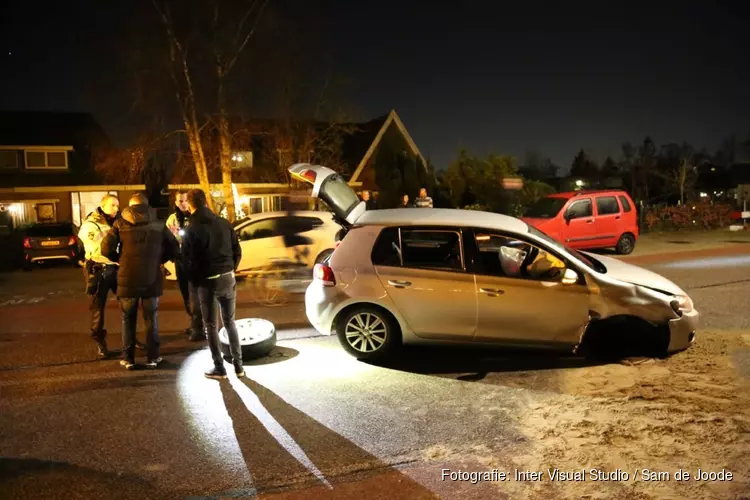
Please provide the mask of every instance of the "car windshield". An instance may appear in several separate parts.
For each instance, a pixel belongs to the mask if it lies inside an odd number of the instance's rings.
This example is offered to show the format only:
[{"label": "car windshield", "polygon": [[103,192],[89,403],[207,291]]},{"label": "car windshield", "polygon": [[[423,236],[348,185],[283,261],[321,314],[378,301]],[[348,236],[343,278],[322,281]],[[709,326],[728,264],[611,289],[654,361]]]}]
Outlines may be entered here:
[{"label": "car windshield", "polygon": [[29,227],[25,234],[30,237],[62,237],[74,235],[73,227],[69,224],[49,224],[47,225],[36,225]]},{"label": "car windshield", "polygon": [[536,203],[527,209],[524,213],[524,217],[537,218],[546,218],[544,219],[554,218],[560,211],[567,201],[565,198],[560,198],[546,197],[541,199]]},{"label": "car windshield", "polygon": [[606,267],[599,261],[591,256],[585,255],[578,251],[564,245],[558,241],[552,238],[543,232],[529,225],[529,233],[540,238],[559,251],[563,250],[575,257],[588,267],[598,272],[603,274],[607,272]]}]

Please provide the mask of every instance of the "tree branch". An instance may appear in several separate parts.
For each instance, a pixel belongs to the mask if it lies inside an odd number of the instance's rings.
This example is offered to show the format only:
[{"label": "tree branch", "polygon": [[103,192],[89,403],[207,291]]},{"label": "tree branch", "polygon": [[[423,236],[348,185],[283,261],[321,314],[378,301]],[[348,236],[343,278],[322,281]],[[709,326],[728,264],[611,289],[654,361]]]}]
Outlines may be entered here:
[{"label": "tree branch", "polygon": [[[243,40],[237,49],[234,55],[224,67],[222,76],[225,76],[233,67],[239,57],[239,56],[246,46],[257,28],[263,12],[270,0],[262,0],[261,6],[255,18],[255,22],[252,27],[247,33]],[[254,8],[257,2],[253,2],[251,6],[240,24],[240,29]],[[239,29],[238,34],[239,36]]]}]

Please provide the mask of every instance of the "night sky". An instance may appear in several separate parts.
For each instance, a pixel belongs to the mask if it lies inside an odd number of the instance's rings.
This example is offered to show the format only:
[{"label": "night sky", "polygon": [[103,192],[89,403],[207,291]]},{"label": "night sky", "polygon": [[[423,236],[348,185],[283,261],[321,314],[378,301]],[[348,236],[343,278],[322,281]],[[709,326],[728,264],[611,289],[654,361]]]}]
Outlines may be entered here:
[{"label": "night sky", "polygon": [[[347,95],[361,117],[375,117],[396,109],[423,153],[440,168],[448,165],[461,145],[481,154],[492,152],[516,155],[521,161],[530,149],[568,169],[577,149],[584,148],[599,162],[609,153],[618,159],[623,141],[640,142],[648,134],[659,144],[686,140],[697,147],[716,148],[724,137],[735,132],[745,138],[750,132],[750,35],[750,8],[741,2],[552,2],[545,8],[541,2],[418,2],[320,1],[319,21],[305,25],[311,36],[322,41],[350,82]],[[2,12],[0,106],[5,109],[41,109],[93,112],[113,138],[123,144],[134,131],[127,121],[130,98],[122,64],[125,24],[135,2],[78,0],[73,8],[62,2],[9,1]]]}]

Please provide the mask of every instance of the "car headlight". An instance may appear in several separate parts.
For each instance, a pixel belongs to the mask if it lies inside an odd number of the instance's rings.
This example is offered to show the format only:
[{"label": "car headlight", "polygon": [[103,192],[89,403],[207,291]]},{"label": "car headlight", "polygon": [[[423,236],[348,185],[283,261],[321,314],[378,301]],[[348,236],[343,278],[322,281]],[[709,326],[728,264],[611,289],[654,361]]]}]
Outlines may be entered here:
[{"label": "car headlight", "polygon": [[679,310],[685,313],[691,312],[693,309],[693,303],[689,296],[683,295],[676,295],[674,302],[676,302]]}]

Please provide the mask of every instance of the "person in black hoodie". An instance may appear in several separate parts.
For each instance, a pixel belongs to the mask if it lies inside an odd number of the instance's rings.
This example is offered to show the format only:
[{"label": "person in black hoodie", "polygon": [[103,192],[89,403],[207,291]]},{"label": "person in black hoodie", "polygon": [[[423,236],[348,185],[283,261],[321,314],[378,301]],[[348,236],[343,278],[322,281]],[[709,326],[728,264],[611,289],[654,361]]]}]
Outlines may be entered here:
[{"label": "person in black hoodie", "polygon": [[177,260],[179,253],[178,242],[163,222],[157,220],[155,212],[149,205],[145,195],[138,193],[131,197],[129,204],[104,238],[101,245],[101,253],[114,262],[119,262],[117,296],[120,303],[122,322],[123,359],[120,363],[129,370],[135,367],[136,332],[138,304],[142,304],[142,312],[146,330],[147,368],[155,368],[163,360],[160,356],[160,342],[158,328],[158,301],[163,292],[163,280],[162,265],[170,260]]},{"label": "person in black hoodie", "polygon": [[218,331],[217,302],[221,312],[222,322],[227,331],[233,365],[237,376],[244,377],[244,372],[238,332],[235,324],[236,286],[234,272],[241,261],[241,249],[237,235],[230,222],[213,213],[207,206],[206,194],[201,189],[194,189],[188,192],[188,207],[191,214],[182,242],[182,252],[183,266],[191,283],[197,288],[203,321],[204,329],[215,367],[205,373],[206,378],[219,379],[228,378],[219,344]]}]

